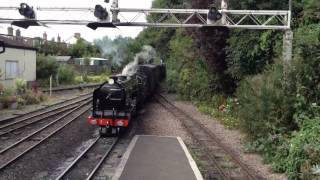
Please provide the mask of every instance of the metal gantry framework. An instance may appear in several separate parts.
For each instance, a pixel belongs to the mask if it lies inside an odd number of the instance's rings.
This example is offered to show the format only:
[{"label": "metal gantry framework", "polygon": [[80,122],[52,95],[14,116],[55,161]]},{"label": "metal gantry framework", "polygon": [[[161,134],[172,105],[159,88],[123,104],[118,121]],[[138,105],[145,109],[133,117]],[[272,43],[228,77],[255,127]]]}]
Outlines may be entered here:
[{"label": "metal gantry framework", "polygon": [[[209,10],[203,9],[138,9],[119,8],[115,9],[111,9],[119,12],[119,16],[124,17],[123,13],[136,13],[133,19],[125,20],[125,22],[114,23],[118,26],[140,26],[163,27],[197,27],[220,26],[224,26],[230,28],[260,29],[290,29],[289,11],[271,11],[249,10],[219,10],[220,13],[225,15],[226,20],[223,24],[221,21],[213,22],[208,21],[206,16],[207,16]],[[159,14],[159,17],[148,22],[137,22],[138,17],[142,15],[149,15],[151,14]],[[170,22],[165,20],[170,19]]]},{"label": "metal gantry framework", "polygon": [[[68,18],[62,20],[56,19],[44,19],[40,17],[36,17],[35,19],[21,18],[22,19],[6,18],[0,17],[0,23],[3,23],[16,25],[23,21],[30,21],[30,24],[35,25],[60,25],[86,25],[93,29],[100,27],[134,26],[159,27],[169,27],[173,28],[182,27],[194,27],[198,28],[205,27],[212,27],[217,26],[231,28],[254,29],[261,29],[283,30],[285,31],[284,42],[284,55],[285,59],[290,60],[291,55],[287,55],[292,51],[292,31],[290,30],[291,22],[291,0],[289,0],[289,6],[288,10],[228,10],[228,0],[221,0],[221,7],[213,13],[219,13],[221,17],[216,19],[210,19],[209,13],[213,9],[162,9],[152,8],[148,9],[134,8],[119,8],[118,4],[118,0],[113,0],[111,7],[109,9],[105,9],[111,17],[103,20],[93,20],[87,16],[83,18],[74,18],[72,19],[68,16],[63,16]],[[86,12],[91,13],[95,12],[95,8],[44,7],[37,7],[33,9],[37,11],[52,12],[56,11],[63,12]],[[154,19],[149,18],[147,22],[142,22],[138,19],[144,15],[153,15]],[[0,7],[0,10],[19,10],[19,7]],[[129,13],[135,15],[131,18],[129,18],[125,15]],[[94,24],[94,28],[88,24]]]},{"label": "metal gantry framework", "polygon": [[[219,21],[213,23],[208,21],[206,16],[207,16],[209,10],[205,9],[140,9],[118,8],[112,8],[109,10],[118,12],[118,17],[121,17],[122,21],[113,21],[114,26],[137,26],[160,27],[199,27],[220,26],[224,26],[230,28],[259,29],[290,29],[290,11],[254,10],[218,10],[221,14],[225,15],[225,22]],[[45,24],[60,24],[81,25],[85,25],[91,22],[96,22],[89,19],[76,20],[78,19],[53,20],[51,19],[41,19],[40,16],[37,20]],[[44,8],[38,7],[37,11],[64,11],[68,12],[73,11],[87,12],[92,12],[95,10],[91,8],[66,8],[62,7],[50,8]],[[152,19],[148,22],[139,22],[138,20],[142,15],[158,14],[157,19]],[[0,23],[10,23],[14,21],[24,20],[25,19],[1,18],[0,16]],[[135,13],[135,17],[128,19],[126,17],[125,13]],[[7,7],[6,10],[16,10],[16,7]],[[0,8],[1,11],[5,8]]]},{"label": "metal gantry framework", "polygon": [[[259,29],[284,29],[282,30],[290,29],[291,14],[291,10],[228,10],[226,0],[221,1],[222,6],[219,11],[224,17],[218,21],[211,21],[206,18],[210,9],[157,9],[153,8],[149,9],[129,8],[119,8],[117,0],[114,0],[112,5],[109,11],[112,16],[111,22],[116,26],[137,26],[160,27],[197,27],[220,26],[224,26],[230,28]],[[97,21],[90,19],[67,19],[62,20],[44,19],[39,16],[36,20],[45,24],[60,24],[83,25]],[[36,11],[44,11],[84,12],[94,12],[94,8],[84,8],[52,7],[36,7]],[[143,22],[139,21],[139,18],[144,15],[151,15],[156,14],[157,19],[151,19],[147,22]],[[25,20],[23,19],[0,18],[0,23],[9,23],[14,21]],[[0,7],[0,10],[18,10],[20,7]],[[135,14],[133,18],[128,19],[125,14],[128,13]],[[122,21],[118,21],[120,17]]]}]

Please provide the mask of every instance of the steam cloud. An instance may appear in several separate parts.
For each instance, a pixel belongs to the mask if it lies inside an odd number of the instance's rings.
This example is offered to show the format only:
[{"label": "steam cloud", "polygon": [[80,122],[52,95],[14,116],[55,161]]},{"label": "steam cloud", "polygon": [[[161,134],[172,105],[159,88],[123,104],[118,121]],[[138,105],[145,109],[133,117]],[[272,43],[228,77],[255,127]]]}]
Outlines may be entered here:
[{"label": "steam cloud", "polygon": [[129,63],[130,64],[126,65],[122,72],[122,75],[126,75],[124,76],[130,75],[128,76],[135,74],[137,71],[137,67],[139,64],[152,63],[156,57],[156,52],[154,48],[148,45],[144,45],[146,46],[143,46],[142,51],[137,54],[136,55],[134,61]]}]

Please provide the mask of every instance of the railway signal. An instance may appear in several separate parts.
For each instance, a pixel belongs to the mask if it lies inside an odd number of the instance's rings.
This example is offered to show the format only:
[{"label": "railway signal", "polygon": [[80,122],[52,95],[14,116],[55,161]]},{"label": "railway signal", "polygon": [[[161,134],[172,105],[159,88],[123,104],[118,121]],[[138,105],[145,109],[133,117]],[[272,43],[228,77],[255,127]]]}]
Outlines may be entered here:
[{"label": "railway signal", "polygon": [[21,2],[20,7],[18,10],[21,15],[29,19],[35,19],[36,15],[35,17],[35,10],[34,12],[33,7],[31,7],[27,4],[26,3],[22,3]]},{"label": "railway signal", "polygon": [[207,23],[209,24],[213,24],[217,23],[217,21],[221,20],[222,16],[222,15],[215,6],[211,6],[208,13],[207,18]]},{"label": "railway signal", "polygon": [[100,5],[96,5],[94,11],[94,15],[98,20],[98,22],[89,22],[86,26],[94,30],[96,30],[98,28],[104,27],[111,28],[115,28],[116,26],[112,25],[114,24],[110,22],[110,19],[109,14],[106,8],[104,8]]},{"label": "railway signal", "polygon": [[102,21],[106,21],[108,19],[109,15],[106,9],[107,8],[104,8],[100,5],[96,5],[95,8],[94,12],[94,16],[99,20]]},{"label": "railway signal", "polygon": [[23,28],[27,29],[28,27],[33,26],[44,26],[44,25],[36,20],[36,14],[33,8],[34,7],[32,7],[25,3],[21,3],[19,9],[18,7],[19,14],[25,17],[25,19],[24,20],[20,20],[14,21],[10,24],[13,25]]}]

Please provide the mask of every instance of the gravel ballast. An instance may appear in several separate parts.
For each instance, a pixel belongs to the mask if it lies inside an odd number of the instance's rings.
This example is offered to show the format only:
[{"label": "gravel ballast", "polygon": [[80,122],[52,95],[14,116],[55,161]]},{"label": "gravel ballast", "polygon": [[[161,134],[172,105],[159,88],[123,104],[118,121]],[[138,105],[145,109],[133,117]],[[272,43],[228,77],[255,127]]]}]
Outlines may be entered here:
[{"label": "gravel ballast", "polygon": [[228,147],[236,154],[240,157],[241,161],[248,165],[252,169],[256,171],[262,177],[267,179],[278,180],[283,180],[287,179],[285,175],[281,174],[273,173],[270,165],[264,164],[261,156],[257,154],[251,153],[247,153],[244,146],[245,136],[244,134],[237,130],[231,130],[226,128],[217,120],[200,112],[192,103],[183,101],[179,101],[173,96],[171,95],[167,98],[172,100],[177,107],[181,109],[193,118],[199,121],[206,127],[211,131]]}]

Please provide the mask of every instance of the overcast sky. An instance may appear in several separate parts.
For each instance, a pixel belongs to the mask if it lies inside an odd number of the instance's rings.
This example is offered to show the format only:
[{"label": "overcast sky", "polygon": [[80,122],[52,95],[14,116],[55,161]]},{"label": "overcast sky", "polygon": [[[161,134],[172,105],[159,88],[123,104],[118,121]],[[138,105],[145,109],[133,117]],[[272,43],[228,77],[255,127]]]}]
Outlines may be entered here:
[{"label": "overcast sky", "polygon": [[[84,26],[49,25],[49,28],[41,27],[30,27],[26,30],[22,29],[22,35],[24,36],[31,37],[42,36],[43,32],[45,32],[48,34],[48,38],[56,37],[59,33],[63,40],[65,40],[72,36],[76,32],[80,32],[83,38],[89,41],[108,35],[111,39],[119,35],[123,36],[136,37],[143,28],[139,27],[119,27],[119,29],[111,29],[105,28],[94,31]],[[14,6],[19,6],[20,3],[25,2],[31,6],[38,7],[89,7],[93,8],[97,4],[103,5],[105,7],[109,8],[112,1],[108,4],[104,3],[104,0],[1,0],[1,7]],[[87,12],[49,12],[37,11],[37,19],[78,19],[82,20],[87,19],[93,20],[97,19],[93,16],[93,13]],[[119,7],[124,8],[150,8],[153,0],[119,0]],[[21,17],[18,11],[8,11],[0,10],[0,18],[21,18]],[[8,24],[0,24],[0,34],[7,34],[7,30]],[[127,13],[122,16],[127,19],[131,19],[136,15],[131,13]],[[145,22],[145,16],[141,16],[138,21]],[[13,25],[13,27],[15,30],[19,28]],[[119,16],[121,20],[123,18]]]}]

